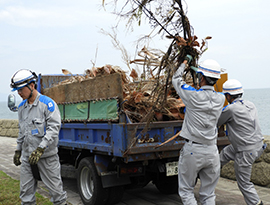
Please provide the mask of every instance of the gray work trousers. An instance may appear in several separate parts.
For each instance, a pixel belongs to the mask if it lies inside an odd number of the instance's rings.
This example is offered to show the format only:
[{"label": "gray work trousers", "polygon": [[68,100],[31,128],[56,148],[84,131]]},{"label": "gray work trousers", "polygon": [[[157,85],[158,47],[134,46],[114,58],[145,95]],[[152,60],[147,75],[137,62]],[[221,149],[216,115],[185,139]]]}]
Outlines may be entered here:
[{"label": "gray work trousers", "polygon": [[[51,201],[56,205],[65,204],[67,197],[66,193],[67,192],[63,191],[63,186],[61,176],[61,169],[58,155],[57,154],[50,157],[40,159],[37,164],[38,166],[41,179],[48,189],[51,197]],[[20,172],[21,172],[20,179],[20,196],[22,205],[29,205],[36,204],[36,200],[35,195],[37,189],[37,185],[38,181],[33,177],[32,171],[29,163],[28,158],[22,157],[22,162]]]},{"label": "gray work trousers", "polygon": [[197,205],[197,202],[194,196],[194,188],[197,181],[197,177],[201,178],[200,179],[201,185],[199,191],[199,200],[202,205],[215,205],[215,188],[218,182],[220,174],[220,164],[219,153],[216,145],[208,145],[196,144],[190,141],[185,143],[185,144],[180,152],[178,167],[179,175],[178,173],[179,189],[179,194],[184,205]]},{"label": "gray work trousers", "polygon": [[253,150],[238,152],[236,152],[232,145],[228,145],[222,150],[220,154],[221,166],[225,165],[227,163],[231,160],[235,161],[234,162],[234,166],[236,178],[239,189],[242,193],[244,197],[245,201],[247,205],[253,205],[257,204],[260,200],[253,183],[250,181],[252,169],[252,165],[255,161],[256,159],[260,157],[263,152],[263,148],[261,147],[258,148]]}]

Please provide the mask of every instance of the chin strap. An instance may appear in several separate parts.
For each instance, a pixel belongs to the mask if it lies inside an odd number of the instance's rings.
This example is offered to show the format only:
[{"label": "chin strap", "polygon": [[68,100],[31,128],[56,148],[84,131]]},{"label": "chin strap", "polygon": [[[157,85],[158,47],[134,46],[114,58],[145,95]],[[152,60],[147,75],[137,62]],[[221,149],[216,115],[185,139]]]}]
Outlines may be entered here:
[{"label": "chin strap", "polygon": [[202,80],[202,76],[204,76],[200,73],[197,74],[198,82],[198,83],[201,88],[201,84],[200,86]]},{"label": "chin strap", "polygon": [[28,98],[29,100],[31,98],[33,94],[33,90],[31,89],[29,85],[27,85],[27,86],[31,92]]}]

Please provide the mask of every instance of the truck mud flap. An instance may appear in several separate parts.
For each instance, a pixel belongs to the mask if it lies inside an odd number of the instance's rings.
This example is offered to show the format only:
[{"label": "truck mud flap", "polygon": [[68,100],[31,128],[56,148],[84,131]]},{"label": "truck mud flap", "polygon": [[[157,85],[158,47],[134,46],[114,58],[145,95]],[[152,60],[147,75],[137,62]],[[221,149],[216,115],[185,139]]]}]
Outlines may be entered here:
[{"label": "truck mud flap", "polygon": [[107,188],[116,186],[120,186],[124,185],[131,184],[131,181],[129,176],[126,176],[118,177],[117,173],[112,173],[108,172],[110,173],[102,173],[101,175],[101,179],[103,188]]}]

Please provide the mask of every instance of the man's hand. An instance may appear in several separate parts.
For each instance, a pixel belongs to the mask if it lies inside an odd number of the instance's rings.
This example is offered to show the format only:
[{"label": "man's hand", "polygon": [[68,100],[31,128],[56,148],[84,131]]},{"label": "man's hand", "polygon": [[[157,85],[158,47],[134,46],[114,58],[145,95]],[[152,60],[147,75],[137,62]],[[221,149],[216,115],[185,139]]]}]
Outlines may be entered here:
[{"label": "man's hand", "polygon": [[21,158],[21,151],[20,150],[16,150],[13,158],[13,163],[17,166],[21,165],[20,156]]},{"label": "man's hand", "polygon": [[45,148],[38,147],[35,151],[32,152],[29,158],[29,163],[32,165],[38,164],[37,163],[42,155],[43,155]]},{"label": "man's hand", "polygon": [[184,60],[187,60],[187,64],[190,64],[191,60],[192,62],[193,57],[191,55],[187,54]]}]

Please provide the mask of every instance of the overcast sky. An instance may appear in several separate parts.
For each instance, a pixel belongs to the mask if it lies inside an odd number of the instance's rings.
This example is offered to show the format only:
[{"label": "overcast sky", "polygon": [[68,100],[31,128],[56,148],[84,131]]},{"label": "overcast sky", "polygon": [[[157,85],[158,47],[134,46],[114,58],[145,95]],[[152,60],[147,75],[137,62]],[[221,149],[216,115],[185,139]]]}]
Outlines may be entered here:
[{"label": "overcast sky", "polygon": [[[91,61],[95,61],[97,67],[107,64],[118,65],[124,70],[128,71],[122,59],[121,52],[114,48],[109,37],[100,33],[101,28],[108,31],[117,21],[116,16],[112,15],[109,8],[105,11],[101,6],[102,0],[49,0],[45,1],[37,0],[33,1],[25,0],[0,0],[0,66],[1,70],[0,81],[1,88],[0,93],[5,94],[10,93],[10,78],[18,69],[25,68],[44,74],[54,74],[61,73],[62,67],[74,73],[83,73],[85,69],[93,67]],[[229,78],[235,78],[242,82],[244,89],[261,88],[269,88],[270,69],[268,65],[270,41],[269,39],[270,21],[269,11],[270,1],[262,0],[191,0],[187,1],[188,7],[188,17],[195,30],[194,34],[200,39],[211,36],[208,51],[202,56],[201,60],[209,58],[216,60],[228,72]],[[128,50],[130,55],[134,58],[134,41],[146,31],[146,27],[135,28],[132,34],[126,33],[124,29],[119,29],[119,40]],[[168,45],[159,39],[151,43],[151,47],[157,47],[164,46],[162,50],[166,51]],[[98,47],[97,58],[95,57]]]}]

